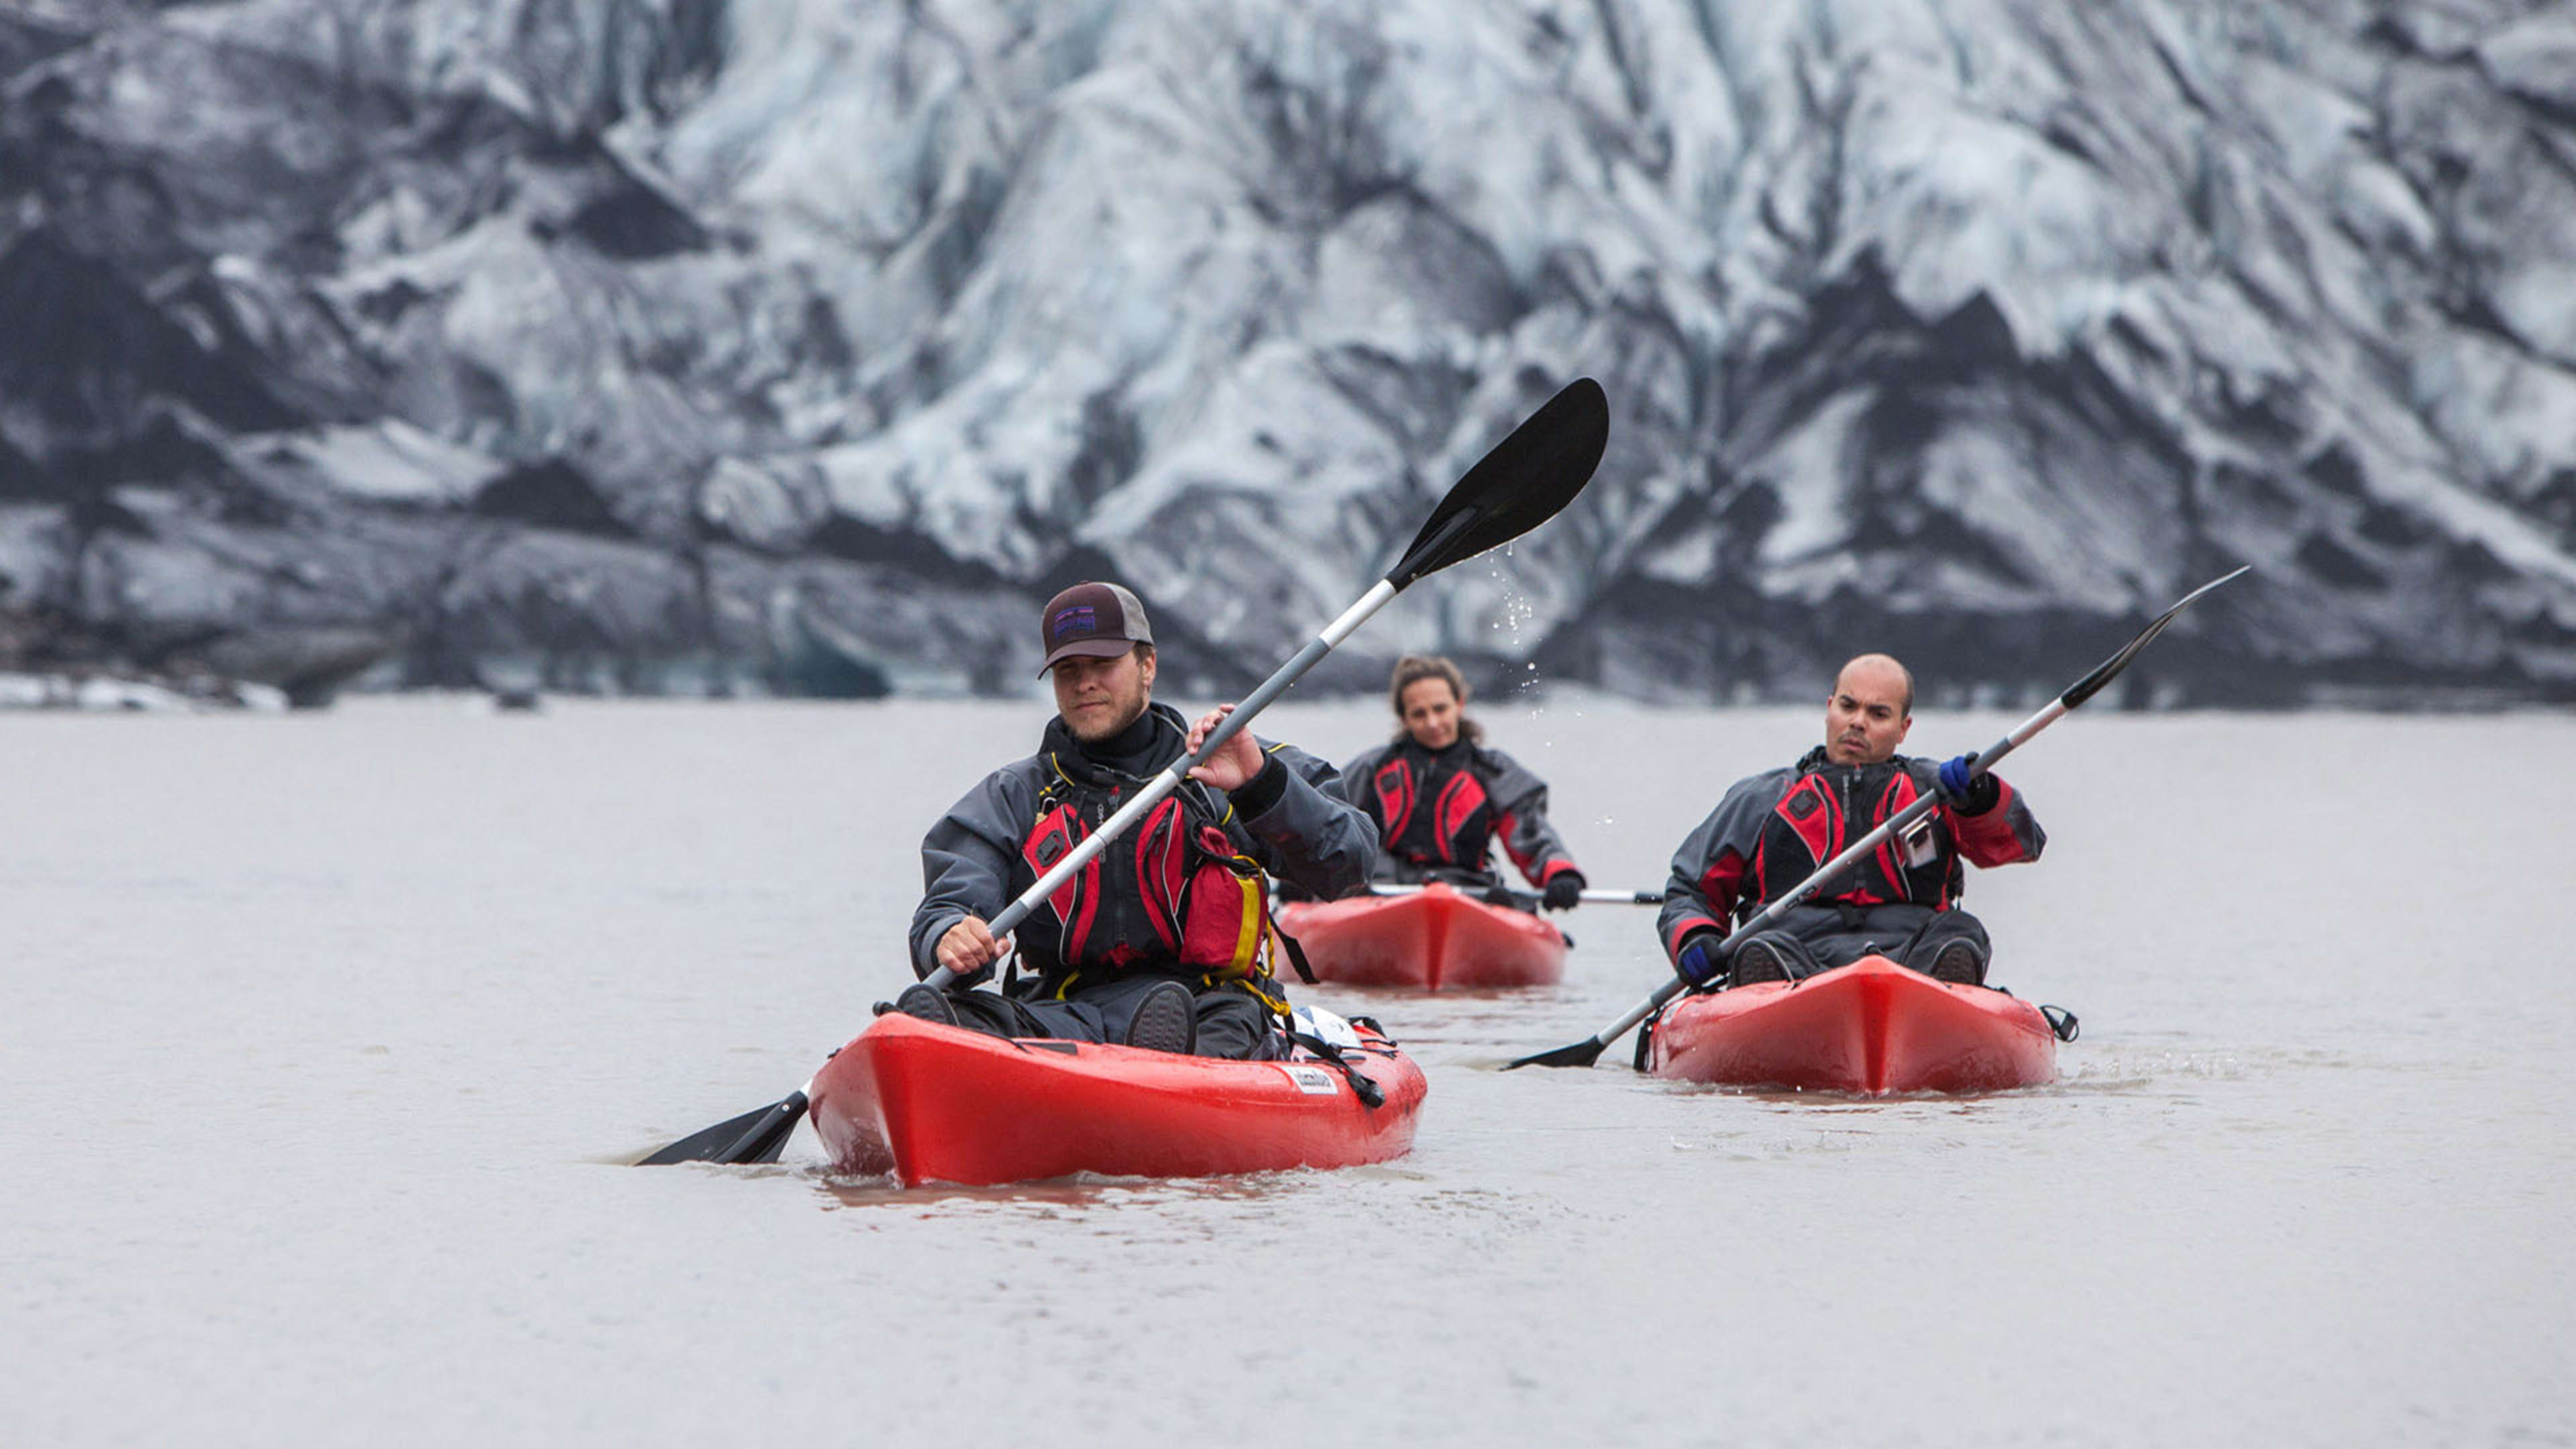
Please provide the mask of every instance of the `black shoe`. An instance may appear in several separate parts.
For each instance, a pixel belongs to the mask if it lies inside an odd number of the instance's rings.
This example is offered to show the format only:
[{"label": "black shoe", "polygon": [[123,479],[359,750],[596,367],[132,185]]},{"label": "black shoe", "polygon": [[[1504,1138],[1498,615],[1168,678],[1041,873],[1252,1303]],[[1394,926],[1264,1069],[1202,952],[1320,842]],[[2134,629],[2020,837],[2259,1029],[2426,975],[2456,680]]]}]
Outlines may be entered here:
[{"label": "black shoe", "polygon": [[1195,996],[1188,986],[1176,981],[1163,981],[1150,988],[1139,1000],[1127,1031],[1126,1046],[1181,1055],[1193,1054],[1196,1034]]},{"label": "black shoe", "polygon": [[1739,945],[1730,957],[1730,986],[1739,986],[1768,981],[1792,981],[1794,977],[1784,953],[1775,945],[1758,937]]},{"label": "black shoe", "polygon": [[1985,963],[1982,953],[1970,941],[1954,939],[1946,944],[1936,953],[1926,973],[1937,980],[1956,985],[1982,985]]},{"label": "black shoe", "polygon": [[894,1007],[896,1011],[924,1020],[952,1027],[958,1025],[958,1018],[945,991],[922,982],[906,988],[895,1000]]}]

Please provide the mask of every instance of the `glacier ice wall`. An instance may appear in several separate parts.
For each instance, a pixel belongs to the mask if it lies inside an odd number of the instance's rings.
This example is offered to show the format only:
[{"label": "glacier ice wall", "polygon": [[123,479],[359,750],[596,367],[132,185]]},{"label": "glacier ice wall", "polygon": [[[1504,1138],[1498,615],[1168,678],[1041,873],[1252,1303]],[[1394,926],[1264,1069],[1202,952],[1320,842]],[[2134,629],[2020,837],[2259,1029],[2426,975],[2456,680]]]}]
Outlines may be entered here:
[{"label": "glacier ice wall", "polygon": [[2576,20],[2564,4],[2152,0],[2117,8],[1996,0],[1182,3],[1168,1],[266,0],[170,5],[24,0],[0,7],[0,589],[21,647],[297,675],[380,657],[379,677],[448,684],[525,670],[560,688],[840,691],[1026,688],[1033,603],[1070,578],[1114,572],[1150,600],[1180,677],[1221,688],[1256,676],[1371,582],[1452,478],[1565,379],[1598,375],[1614,399],[1613,447],[1588,494],[1539,535],[1414,588],[1329,666],[1354,685],[1411,647],[1662,698],[1809,695],[1836,658],[1867,646],[1907,653],[1934,695],[2022,696],[2072,677],[2183,588],[2241,561],[2258,570],[2160,647],[2138,699],[2565,698],[2576,693]]}]

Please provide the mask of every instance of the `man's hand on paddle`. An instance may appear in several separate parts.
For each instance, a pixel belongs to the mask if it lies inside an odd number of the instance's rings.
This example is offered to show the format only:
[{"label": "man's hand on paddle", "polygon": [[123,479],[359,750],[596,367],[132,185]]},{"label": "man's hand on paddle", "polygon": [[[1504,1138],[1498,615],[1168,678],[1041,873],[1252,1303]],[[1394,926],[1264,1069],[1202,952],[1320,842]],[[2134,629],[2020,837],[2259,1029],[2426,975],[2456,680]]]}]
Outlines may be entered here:
[{"label": "man's hand on paddle", "polygon": [[963,982],[972,980],[1001,956],[1004,948],[991,933],[985,920],[970,914],[959,921],[943,934],[934,950],[938,965],[948,970]]},{"label": "man's hand on paddle", "polygon": [[[1190,771],[1190,777],[1221,791],[1231,792],[1240,788],[1262,772],[1266,760],[1249,730],[1235,732],[1208,761]],[[1186,741],[1186,751],[1195,754],[1207,737],[1236,707],[1225,703],[1207,712],[1192,725]]]},{"label": "man's hand on paddle", "polygon": [[1971,752],[1944,762],[1938,769],[1939,791],[1962,814],[1979,815],[1991,811],[2000,799],[2000,783],[1991,773],[1981,773],[1974,770],[1979,754]]}]

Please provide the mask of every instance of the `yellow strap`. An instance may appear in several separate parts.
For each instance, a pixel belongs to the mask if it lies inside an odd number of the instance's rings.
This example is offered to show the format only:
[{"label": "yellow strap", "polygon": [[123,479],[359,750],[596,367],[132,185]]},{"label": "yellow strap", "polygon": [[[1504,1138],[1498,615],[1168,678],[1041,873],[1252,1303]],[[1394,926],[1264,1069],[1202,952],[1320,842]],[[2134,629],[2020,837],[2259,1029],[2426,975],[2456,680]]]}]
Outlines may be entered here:
[{"label": "yellow strap", "polygon": [[[1291,1017],[1291,1009],[1284,997],[1264,989],[1263,982],[1270,979],[1266,974],[1258,976],[1250,975],[1233,978],[1233,984],[1239,985],[1249,994],[1259,1001],[1274,1015],[1284,1021]],[[1211,976],[1210,982],[1212,989],[1216,984],[1215,979]]]},{"label": "yellow strap", "polygon": [[1244,911],[1235,956],[1227,968],[1207,973],[1203,979],[1211,990],[1228,983],[1240,986],[1284,1022],[1290,1018],[1291,1009],[1284,996],[1265,989],[1265,983],[1275,979],[1274,964],[1281,950],[1277,925],[1264,907],[1264,890],[1256,863],[1238,854],[1229,863],[1254,873],[1238,875],[1237,882],[1243,893]]},{"label": "yellow strap", "polygon": [[1236,880],[1242,896],[1242,916],[1238,932],[1238,943],[1232,962],[1232,973],[1238,975],[1248,975],[1264,941],[1268,923],[1267,914],[1262,909],[1262,890],[1256,878]]}]

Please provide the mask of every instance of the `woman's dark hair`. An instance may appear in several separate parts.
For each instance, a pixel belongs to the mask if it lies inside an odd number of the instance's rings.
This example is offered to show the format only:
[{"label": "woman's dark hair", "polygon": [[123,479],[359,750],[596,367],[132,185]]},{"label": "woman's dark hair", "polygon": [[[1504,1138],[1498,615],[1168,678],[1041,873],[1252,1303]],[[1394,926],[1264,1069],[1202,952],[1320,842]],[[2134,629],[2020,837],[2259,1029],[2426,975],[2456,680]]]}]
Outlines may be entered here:
[{"label": "woman's dark hair", "polygon": [[1401,740],[1410,734],[1403,722],[1405,691],[1414,684],[1430,678],[1448,682],[1460,707],[1460,736],[1472,743],[1481,743],[1483,732],[1480,725],[1463,713],[1470,691],[1460,670],[1446,657],[1408,655],[1398,659],[1391,677],[1389,700],[1398,720],[1396,739]]}]

